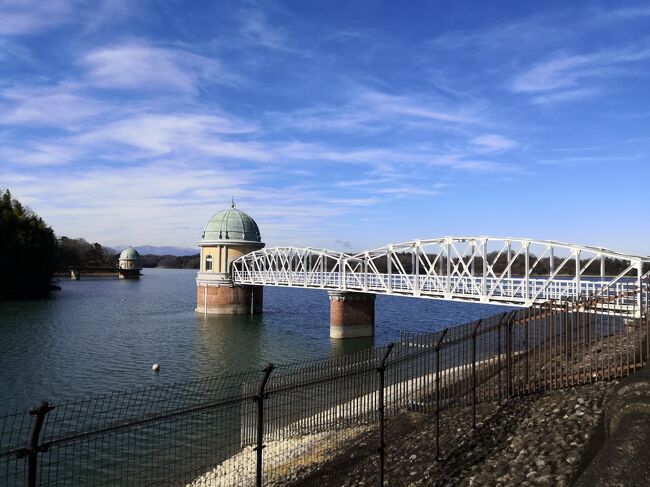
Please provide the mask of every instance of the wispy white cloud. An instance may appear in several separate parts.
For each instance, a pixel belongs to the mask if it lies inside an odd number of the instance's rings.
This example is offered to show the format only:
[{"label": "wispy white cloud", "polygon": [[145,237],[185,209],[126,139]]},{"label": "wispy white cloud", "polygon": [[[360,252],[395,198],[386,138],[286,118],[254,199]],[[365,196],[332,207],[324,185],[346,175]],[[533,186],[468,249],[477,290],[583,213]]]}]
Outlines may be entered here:
[{"label": "wispy white cloud", "polygon": [[[64,122],[75,123],[70,134],[51,136],[31,136],[18,141],[7,141],[1,153],[5,160],[17,164],[48,164],[84,163],[90,160],[133,163],[155,157],[163,157],[172,154],[182,155],[189,160],[204,160],[211,157],[252,161],[265,161],[271,159],[266,148],[255,141],[245,142],[230,138],[251,133],[257,129],[255,125],[224,114],[217,114],[214,109],[212,114],[190,113],[122,113],[116,120],[99,123],[96,118],[93,125],[86,127],[79,122],[93,114],[88,112],[72,112],[62,118]],[[45,107],[38,106],[33,112],[25,109],[9,112],[5,119],[0,115],[0,122],[30,125],[46,123]],[[55,124],[56,120],[50,118],[51,123]],[[58,128],[67,128],[63,124]]]},{"label": "wispy white cloud", "polygon": [[6,124],[36,126],[50,126],[60,128],[72,128],[80,123],[107,113],[115,109],[114,105],[92,97],[79,94],[75,90],[65,86],[46,86],[37,86],[6,89],[8,90],[0,91],[0,124]]},{"label": "wispy white cloud", "polygon": [[136,2],[125,0],[100,0],[98,1],[91,1],[89,10],[84,16],[83,26],[86,33],[91,32],[103,27],[113,25],[130,17],[133,13]]},{"label": "wispy white cloud", "polygon": [[272,25],[265,14],[262,10],[242,10],[239,15],[239,19],[241,23],[241,34],[245,42],[270,49],[283,50],[290,50],[286,39],[286,35],[282,28]]},{"label": "wispy white cloud", "polygon": [[[518,93],[538,95],[532,99],[537,103],[552,102],[582,98],[600,91],[597,84],[611,76],[616,76],[627,73],[619,71],[617,66],[644,61],[650,58],[650,48],[643,46],[635,45],[617,49],[610,49],[584,54],[576,55],[560,54],[551,59],[536,64],[514,77],[511,86],[511,90]],[[597,86],[584,86],[586,82]],[[539,96],[547,93],[549,95]]]},{"label": "wispy white cloud", "polygon": [[473,101],[461,104],[441,98],[435,98],[421,94],[393,95],[370,89],[350,89],[345,104],[331,104],[299,109],[288,113],[275,112],[269,114],[275,126],[283,128],[289,127],[302,132],[332,132],[374,134],[397,129],[430,130],[434,128],[447,132],[460,126],[482,124],[481,108]]},{"label": "wispy white cloud", "polygon": [[378,92],[367,92],[360,96],[362,102],[373,109],[380,113],[406,116],[431,120],[440,122],[461,123],[474,123],[478,122],[478,117],[470,110],[466,108],[451,110],[436,106],[436,101],[416,100],[403,96],[396,96]]},{"label": "wispy white cloud", "polygon": [[131,89],[148,91],[157,90],[179,91],[194,94],[198,92],[201,82],[228,84],[234,82],[239,78],[226,70],[219,60],[177,48],[152,46],[142,43],[133,42],[111,47],[105,47],[88,52],[82,59],[82,65],[88,70],[87,79],[92,85],[104,88]]},{"label": "wispy white cloud", "polygon": [[445,167],[460,170],[482,173],[510,173],[517,172],[518,168],[513,163],[505,163],[493,160],[486,159],[474,158],[470,155],[461,153],[456,153],[452,154],[440,154],[436,155],[420,154],[420,160],[425,164],[432,166]]},{"label": "wispy white cloud", "polygon": [[532,98],[532,102],[538,104],[550,104],[556,102],[560,102],[576,100],[593,96],[602,91],[601,89],[593,87],[595,88],[580,88],[564,90],[541,94],[537,95]]},{"label": "wispy white cloud", "polygon": [[513,140],[497,134],[485,134],[474,138],[471,142],[478,147],[480,151],[487,152],[499,152],[511,149],[517,146],[517,143]]},{"label": "wispy white cloud", "polygon": [[65,164],[77,161],[79,157],[83,155],[83,151],[73,146],[65,144],[44,142],[37,142],[25,147],[0,147],[0,158],[5,161],[16,165],[41,166],[48,166]]},{"label": "wispy white cloud", "polygon": [[372,168],[376,173],[396,178],[404,178],[404,171],[408,168],[421,169],[428,166],[460,171],[483,173],[512,173],[518,170],[517,166],[513,163],[475,157],[474,151],[445,153],[428,146],[416,147],[405,145],[385,148],[348,149],[327,147],[320,144],[308,144],[302,143],[289,146],[279,150],[280,158],[303,160],[325,161],[358,165]]},{"label": "wispy white cloud", "polygon": [[0,3],[0,35],[17,35],[32,34],[46,28],[65,22],[70,21],[75,9],[73,2],[62,0],[2,0]]},{"label": "wispy white cloud", "polygon": [[84,144],[107,144],[119,143],[159,154],[192,148],[210,151],[216,141],[218,136],[226,134],[243,134],[255,131],[255,126],[228,115],[180,113],[143,113],[118,120],[91,130],[77,137],[76,140]]},{"label": "wispy white cloud", "polygon": [[440,194],[441,190],[430,188],[425,186],[405,185],[401,185],[397,186],[393,186],[373,189],[372,192],[385,195],[389,195],[398,198],[407,198],[436,195]]},{"label": "wispy white cloud", "polygon": [[[182,246],[195,246],[200,237],[200,231],[213,213],[226,205],[233,194],[244,210],[255,216],[263,231],[263,240],[272,245],[307,245],[319,242],[323,245],[331,240],[330,230],[336,227],[335,223],[328,229],[323,228],[322,221],[344,214],[352,208],[365,208],[377,204],[380,199],[369,197],[337,197],[326,194],[316,187],[299,185],[288,181],[280,187],[268,185],[265,173],[254,170],[235,170],[223,171],[221,167],[198,166],[171,159],[141,166],[121,167],[101,166],[86,170],[26,176],[0,169],[0,178],[23,202],[36,208],[56,230],[59,235],[82,236],[92,241],[98,240],[105,244],[144,243],[147,238]],[[301,208],[290,220],[286,218],[287,208]],[[78,233],[83,227],[83,236]]]},{"label": "wispy white cloud", "polygon": [[634,20],[638,20],[650,16],[650,7],[643,5],[637,5],[635,6],[622,6],[619,8],[596,8],[591,10],[591,14],[587,20],[596,23],[610,23],[622,20],[626,21],[631,19]]},{"label": "wispy white cloud", "polygon": [[392,182],[395,178],[383,177],[374,177],[376,178],[357,179],[345,180],[337,182],[337,186],[345,188],[354,187],[377,187],[383,184]]},{"label": "wispy white cloud", "polygon": [[13,62],[17,60],[22,61],[32,61],[33,56],[29,49],[21,45],[13,39],[3,38],[0,37],[0,63],[7,62]]},{"label": "wispy white cloud", "polygon": [[515,78],[512,84],[513,91],[527,93],[548,91],[560,88],[574,87],[579,79],[593,74],[594,57],[585,55],[565,56],[538,64],[529,69]]},{"label": "wispy white cloud", "polygon": [[421,177],[413,177],[408,175],[403,172],[394,172],[389,176],[360,179],[343,180],[336,183],[337,186],[343,188],[354,188],[355,191],[361,193],[372,194],[392,197],[400,199],[436,195],[441,193],[444,189],[448,187],[447,183],[433,182]]},{"label": "wispy white cloud", "polygon": [[549,10],[543,13],[497,23],[481,29],[445,31],[425,44],[428,49],[438,49],[473,56],[482,56],[487,52],[509,51],[515,53],[528,53],[532,51],[546,50],[550,45],[559,48],[603,29],[612,28],[620,28],[621,22],[641,21],[650,15],[650,8],[644,5],[614,7],[577,7],[581,15],[577,16],[575,10],[569,8]]},{"label": "wispy white cloud", "polygon": [[68,25],[82,26],[83,31],[87,33],[101,27],[114,23],[118,20],[128,17],[132,11],[131,7],[136,2],[129,2],[125,0],[0,0],[0,36],[26,36],[39,34],[53,28]]},{"label": "wispy white cloud", "polygon": [[503,49],[516,50],[523,46],[530,47],[538,47],[561,42],[574,35],[571,31],[560,26],[557,14],[552,16],[537,15],[514,21],[505,22],[482,29],[476,29],[469,31],[452,31],[443,33],[427,42],[427,48],[456,52],[463,52],[469,55],[479,55],[487,51],[495,51]]}]

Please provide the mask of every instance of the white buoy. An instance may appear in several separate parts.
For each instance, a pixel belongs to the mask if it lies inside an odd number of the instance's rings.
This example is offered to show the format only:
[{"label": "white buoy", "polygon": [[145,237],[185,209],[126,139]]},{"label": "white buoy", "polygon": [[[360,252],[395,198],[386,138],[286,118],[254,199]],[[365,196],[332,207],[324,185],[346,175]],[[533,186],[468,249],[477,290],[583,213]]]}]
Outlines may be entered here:
[{"label": "white buoy", "polygon": [[158,365],[157,363],[152,365],[152,370],[156,372],[158,372],[160,368],[159,363]]}]

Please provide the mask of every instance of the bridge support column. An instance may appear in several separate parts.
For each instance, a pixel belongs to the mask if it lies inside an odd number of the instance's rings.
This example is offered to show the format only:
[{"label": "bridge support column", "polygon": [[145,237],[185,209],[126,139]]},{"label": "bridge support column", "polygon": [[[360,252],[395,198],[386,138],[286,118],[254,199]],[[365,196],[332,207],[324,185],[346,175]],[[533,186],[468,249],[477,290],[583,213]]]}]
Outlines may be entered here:
[{"label": "bridge support column", "polygon": [[368,337],[374,335],[375,313],[375,294],[370,294],[335,291],[328,291],[330,303],[330,338],[339,338]]},{"label": "bridge support column", "polygon": [[198,283],[197,288],[197,305],[196,312],[207,314],[236,315],[237,314],[255,314],[262,313],[263,305],[263,286],[243,286],[231,284],[207,285]]},{"label": "bridge support column", "polygon": [[80,278],[80,271],[75,269],[71,269],[71,277],[70,275],[71,280],[79,280]]}]

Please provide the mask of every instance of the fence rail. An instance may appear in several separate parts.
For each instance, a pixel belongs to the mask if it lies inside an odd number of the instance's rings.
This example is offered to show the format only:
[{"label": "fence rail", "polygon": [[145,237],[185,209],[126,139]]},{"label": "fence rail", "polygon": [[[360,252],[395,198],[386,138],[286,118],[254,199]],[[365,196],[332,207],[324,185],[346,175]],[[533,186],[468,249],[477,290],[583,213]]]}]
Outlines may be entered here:
[{"label": "fence rail", "polygon": [[[9,486],[66,485],[285,485],[301,482],[345,450],[370,466],[368,474],[380,483],[396,484],[395,479],[385,478],[386,467],[396,460],[383,432],[407,412],[422,414],[435,428],[431,443],[437,458],[444,460],[460,437],[490,416],[510,397],[624,376],[646,365],[650,352],[646,287],[611,298],[604,296],[571,301],[550,301],[524,309],[512,310],[474,322],[429,333],[403,332],[396,343],[344,356],[285,365],[267,366],[265,370],[91,397],[81,400],[39,405],[34,409],[0,414],[0,484]],[[629,310],[642,302],[642,309]]]}]

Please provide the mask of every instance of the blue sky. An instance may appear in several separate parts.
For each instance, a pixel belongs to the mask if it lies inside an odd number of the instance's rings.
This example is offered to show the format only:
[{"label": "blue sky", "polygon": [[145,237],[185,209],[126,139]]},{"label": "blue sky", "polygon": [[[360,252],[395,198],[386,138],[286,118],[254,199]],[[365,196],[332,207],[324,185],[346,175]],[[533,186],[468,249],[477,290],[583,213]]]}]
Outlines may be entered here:
[{"label": "blue sky", "polygon": [[36,211],[60,234],[110,244],[194,246],[211,215],[234,200],[257,220],[266,244],[361,250],[392,242],[446,235],[484,235],[530,237],[596,245],[646,255],[650,252],[650,6],[645,2],[248,2],[60,1],[0,0],[0,183]]}]

